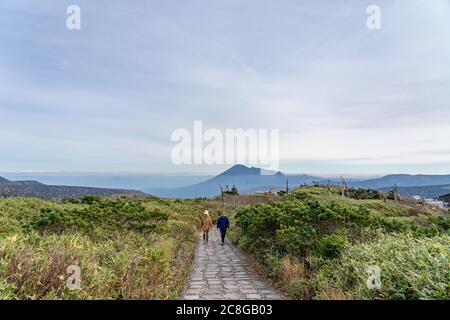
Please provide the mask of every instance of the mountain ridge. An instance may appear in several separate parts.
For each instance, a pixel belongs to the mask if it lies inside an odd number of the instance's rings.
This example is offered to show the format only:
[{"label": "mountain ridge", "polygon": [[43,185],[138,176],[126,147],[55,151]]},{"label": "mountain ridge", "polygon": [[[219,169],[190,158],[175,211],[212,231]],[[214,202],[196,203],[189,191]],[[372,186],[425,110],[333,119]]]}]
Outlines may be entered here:
[{"label": "mountain ridge", "polygon": [[[72,186],[61,184],[44,184],[34,180],[26,180],[12,181],[0,176],[0,197],[25,196],[58,199],[72,197],[80,197],[87,195],[109,196],[119,194],[136,194],[141,195],[150,194],[161,197],[176,198],[210,198],[220,195],[221,189],[225,190],[235,185],[241,194],[250,194],[267,191],[270,189],[285,190],[287,181],[291,190],[304,184],[318,183],[325,184],[330,183],[337,186],[341,184],[340,179],[321,177],[303,174],[285,174],[279,171],[269,171],[259,168],[239,164],[233,166],[213,177],[205,177],[205,180],[181,187],[137,187],[131,184],[129,188],[118,185],[110,188],[108,183],[99,188],[93,184],[87,187]],[[447,193],[446,185],[450,185],[450,175],[400,174],[391,174],[382,177],[364,180],[348,179],[347,182],[350,187],[357,188],[374,189],[382,191],[390,191],[396,184],[401,194],[408,196],[416,195],[434,198]],[[26,177],[33,179],[33,176]]]},{"label": "mountain ridge", "polygon": [[[410,197],[415,196],[419,196],[425,198],[432,198],[430,199],[438,198],[445,195],[450,194],[450,184],[446,184],[442,185],[422,186],[414,186],[398,187],[398,192],[400,195]],[[393,189],[386,186],[386,188],[381,188],[380,191],[387,192]]]},{"label": "mountain ridge", "polygon": [[255,191],[266,191],[267,188],[284,189],[286,185],[286,180],[289,180],[289,184],[291,188],[300,186],[305,183],[309,183],[320,180],[318,177],[305,175],[291,175],[287,176],[278,171],[267,171],[261,168],[249,167],[238,164],[215,176],[205,181],[189,186],[178,188],[146,188],[144,191],[153,195],[162,197],[179,198],[189,198],[204,197],[211,198],[219,195],[221,191],[221,186],[225,191],[227,186],[231,188],[234,184],[242,194],[249,194]]},{"label": "mountain ridge", "polygon": [[450,175],[429,175],[419,174],[415,175],[407,174],[391,174],[375,179],[371,179],[363,181],[354,182],[350,183],[351,186],[356,187],[377,189],[389,187],[393,187],[395,184],[399,187],[417,187],[439,185],[450,184]]},{"label": "mountain ridge", "polygon": [[[211,178],[205,181],[188,186],[176,188],[143,188],[144,191],[153,195],[163,197],[189,198],[204,197],[210,198],[220,194],[220,187],[226,189],[227,184],[230,189],[234,184],[241,194],[251,194],[257,192],[266,191],[271,188],[278,190],[285,190],[287,180],[291,189],[299,186],[303,184],[309,184],[315,182],[319,182],[325,184],[329,182],[334,185],[340,185],[340,180],[302,174],[296,175],[288,175],[278,171],[268,175],[262,174],[263,170],[259,168],[245,166],[238,164]],[[415,175],[407,174],[391,174],[378,178],[359,181],[349,179],[347,182],[350,187],[359,188],[374,189],[383,191],[388,190],[396,185],[399,187],[417,187],[418,189],[429,186],[450,184],[450,175],[431,175],[419,174]]]},{"label": "mountain ridge", "polygon": [[10,181],[5,178],[4,178],[0,176],[0,185],[9,183]]},{"label": "mountain ridge", "polygon": [[102,188],[75,186],[64,186],[46,185],[37,181],[11,181],[0,176],[0,197],[32,197],[45,199],[60,200],[67,198],[81,198],[88,195],[98,196],[102,197],[118,195],[146,195],[143,192],[135,190]]}]

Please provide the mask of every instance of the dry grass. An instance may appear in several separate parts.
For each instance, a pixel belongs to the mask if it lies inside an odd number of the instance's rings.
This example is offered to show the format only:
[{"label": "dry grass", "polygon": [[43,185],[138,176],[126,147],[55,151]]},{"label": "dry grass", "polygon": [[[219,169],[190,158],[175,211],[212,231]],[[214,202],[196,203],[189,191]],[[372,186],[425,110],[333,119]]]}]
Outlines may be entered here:
[{"label": "dry grass", "polygon": [[304,278],[306,273],[305,268],[303,264],[297,260],[288,256],[286,256],[282,259],[281,266],[281,279],[284,283],[289,284],[296,280]]},{"label": "dry grass", "polygon": [[79,264],[78,259],[72,256],[56,250],[52,250],[45,256],[37,257],[37,253],[28,247],[18,251],[9,261],[7,265],[5,274],[9,275],[6,280],[8,284],[14,285],[17,294],[21,295],[27,292],[33,292],[32,298],[36,299],[40,299],[44,297],[50,292],[58,294],[64,286],[66,275],[67,266]]},{"label": "dry grass", "polygon": [[336,288],[334,289],[327,289],[321,292],[321,294],[317,297],[321,300],[353,300],[352,296],[350,294],[346,293],[340,288]]}]

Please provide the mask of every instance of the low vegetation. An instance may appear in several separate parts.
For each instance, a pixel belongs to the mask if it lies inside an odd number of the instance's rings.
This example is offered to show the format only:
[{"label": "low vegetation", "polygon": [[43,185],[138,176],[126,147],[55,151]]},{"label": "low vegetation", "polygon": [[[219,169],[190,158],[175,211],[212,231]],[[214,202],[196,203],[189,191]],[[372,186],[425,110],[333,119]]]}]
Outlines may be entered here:
[{"label": "low vegetation", "polygon": [[[196,226],[192,221],[196,220],[201,209],[197,200],[164,200],[153,198],[127,198],[101,199],[97,197],[86,197],[81,200],[70,200],[60,203],[34,199],[18,198],[0,199],[0,298],[7,299],[173,299],[179,297],[189,272],[197,237]],[[66,284],[68,278],[67,269],[70,265],[79,266],[81,271],[81,287],[72,291]]]},{"label": "low vegetation", "polygon": [[[240,209],[234,217],[238,228],[231,233],[235,241],[256,259],[263,271],[277,283],[292,298],[307,299],[450,299],[450,218],[443,216],[436,216],[430,208],[423,207],[420,211],[405,204],[385,203],[376,192],[352,191],[352,198],[342,198],[338,188],[303,187],[267,204],[258,204]],[[368,289],[368,268],[373,267],[379,268],[381,277],[381,287]]]},{"label": "low vegetation", "polygon": [[[450,299],[450,218],[427,206],[418,206],[404,201],[397,205],[377,191],[350,189],[345,199],[337,187],[304,186],[281,196],[263,195],[245,196],[226,194],[213,200],[202,199],[184,200],[132,196],[106,199],[93,196],[57,202],[26,198],[0,199],[0,298],[7,299],[175,299],[180,296],[189,273],[198,234],[196,227],[203,209],[208,209],[213,219],[217,218],[219,211],[225,211],[231,218],[230,237],[252,257],[266,275],[288,296],[295,299]],[[72,265],[79,266],[81,271],[81,285],[79,289],[69,289],[67,268]],[[380,270],[381,287],[368,288],[369,270],[374,267]]]}]

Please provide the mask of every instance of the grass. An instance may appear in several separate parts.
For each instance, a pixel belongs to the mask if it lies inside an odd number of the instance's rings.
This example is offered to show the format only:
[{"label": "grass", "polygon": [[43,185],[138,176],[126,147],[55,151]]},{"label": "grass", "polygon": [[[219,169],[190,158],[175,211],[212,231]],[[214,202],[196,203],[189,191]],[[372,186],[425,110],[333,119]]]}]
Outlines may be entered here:
[{"label": "grass", "polygon": [[[450,277],[450,237],[445,236],[425,237],[415,237],[409,234],[395,234],[391,235],[381,235],[376,241],[348,246],[344,249],[339,259],[324,263],[317,276],[317,286],[318,298],[322,297],[327,298],[329,292],[342,291],[345,287],[345,293],[353,297],[365,299],[450,299],[449,283]],[[381,286],[379,290],[368,289],[366,282],[368,277],[367,268],[372,265],[380,267]]]},{"label": "grass", "polygon": [[[175,299],[179,297],[188,275],[197,239],[196,222],[201,211],[199,202],[187,200],[165,200],[153,198],[133,198],[101,199],[95,198],[60,203],[35,199],[16,198],[0,199],[0,298],[5,299]],[[79,290],[70,290],[66,285],[68,275],[66,271],[69,265],[78,265],[81,269],[81,286]]]}]

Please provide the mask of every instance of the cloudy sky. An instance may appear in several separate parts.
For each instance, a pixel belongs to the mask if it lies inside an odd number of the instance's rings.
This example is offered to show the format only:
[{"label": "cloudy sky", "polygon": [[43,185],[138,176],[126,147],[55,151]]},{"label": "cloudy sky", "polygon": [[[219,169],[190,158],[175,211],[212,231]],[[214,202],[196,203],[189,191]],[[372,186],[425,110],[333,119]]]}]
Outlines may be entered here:
[{"label": "cloudy sky", "polygon": [[[193,0],[189,1],[103,0],[1,0],[0,5],[0,172],[28,171],[187,172],[215,172],[220,167],[201,165],[175,166],[171,160],[171,133],[178,128],[193,129],[194,120],[201,120],[206,128],[280,129],[280,170],[301,173],[450,173],[450,0],[348,0],[344,1],[302,0]],[[68,30],[66,9],[71,3],[81,7],[81,30]],[[381,30],[368,30],[366,7],[376,3],[381,9]]]}]

